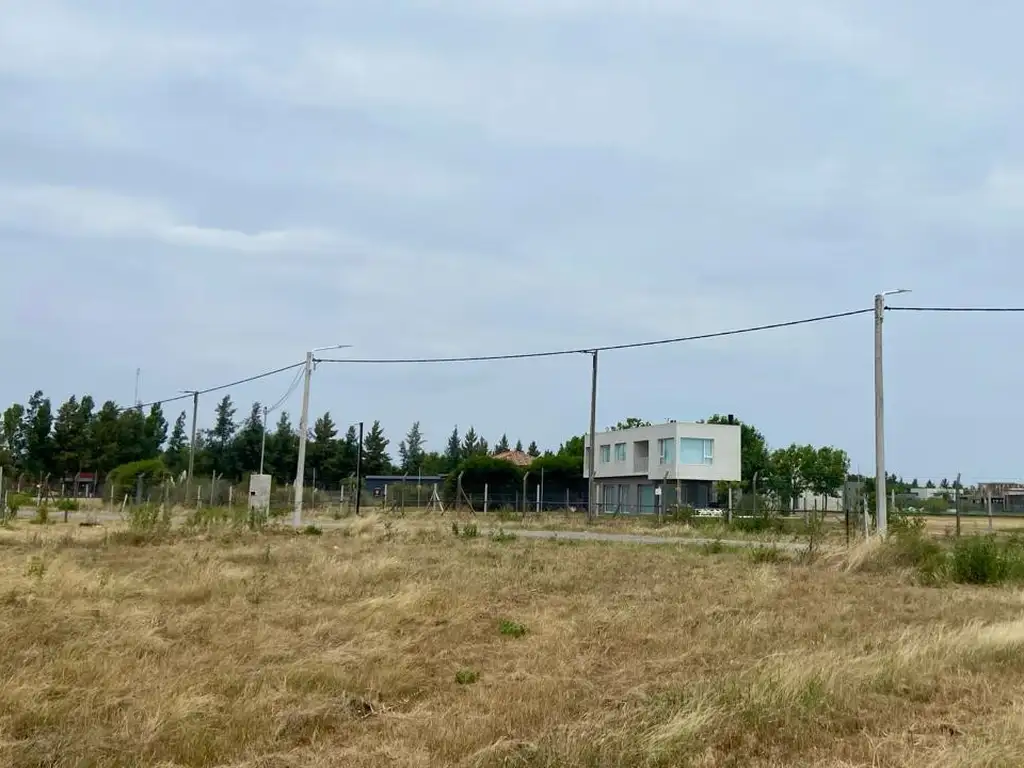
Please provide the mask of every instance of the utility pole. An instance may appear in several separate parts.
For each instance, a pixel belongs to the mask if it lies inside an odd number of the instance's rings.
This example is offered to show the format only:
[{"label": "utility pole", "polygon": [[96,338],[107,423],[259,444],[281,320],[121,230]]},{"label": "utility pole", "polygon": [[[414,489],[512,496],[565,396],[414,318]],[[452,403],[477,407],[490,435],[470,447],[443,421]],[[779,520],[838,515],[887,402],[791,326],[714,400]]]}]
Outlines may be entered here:
[{"label": "utility pole", "polygon": [[304,376],[304,384],[299,432],[299,444],[296,474],[293,519],[293,525],[297,529],[302,525],[303,491],[306,449],[308,430],[310,386],[315,361],[314,354],[320,351],[346,348],[350,345],[333,345],[324,347],[315,348],[306,353]]},{"label": "utility pole", "polygon": [[898,289],[879,293],[874,298],[874,366],[875,422],[876,498],[876,530],[883,539],[887,534],[887,484],[885,456],[884,407],[883,353],[883,326],[886,296],[907,293],[909,289]]},{"label": "utility pole", "polygon": [[304,375],[304,384],[299,431],[299,441],[296,477],[294,485],[295,494],[294,498],[293,525],[296,529],[301,528],[303,503],[303,490],[308,423],[308,416],[311,378],[313,370],[313,352],[309,351],[306,356]]},{"label": "utility pole", "polygon": [[197,433],[197,421],[199,398],[199,391],[193,390],[182,391],[185,394],[191,394],[193,398],[193,409],[191,425],[191,433],[189,449],[189,460],[186,478],[186,484],[185,497],[186,503],[190,496],[191,486],[193,479],[195,455],[195,448]]},{"label": "utility pole", "polygon": [[260,476],[264,474],[264,463],[267,435],[267,431],[268,408],[264,405],[263,410],[262,434],[261,453],[259,471]]},{"label": "utility pole", "polygon": [[588,509],[587,514],[588,522],[593,522],[595,518],[596,506],[595,455],[597,450],[596,441],[596,411],[598,368],[598,350],[591,351],[592,359],[592,374],[589,433],[590,449],[588,457]]}]

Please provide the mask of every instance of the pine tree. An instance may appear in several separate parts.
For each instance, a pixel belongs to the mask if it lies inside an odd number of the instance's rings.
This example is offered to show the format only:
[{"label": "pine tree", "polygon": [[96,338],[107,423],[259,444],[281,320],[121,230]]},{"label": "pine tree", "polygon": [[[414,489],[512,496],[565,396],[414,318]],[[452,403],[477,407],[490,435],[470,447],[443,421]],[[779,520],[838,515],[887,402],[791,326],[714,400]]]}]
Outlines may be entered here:
[{"label": "pine tree", "polygon": [[402,472],[411,473],[419,471],[424,459],[424,441],[420,427],[420,422],[416,421],[412,425],[405,438],[399,445],[399,454]]},{"label": "pine tree", "polygon": [[72,396],[59,407],[53,425],[53,452],[54,468],[61,478],[79,471],[79,454],[80,442],[77,438],[76,432],[79,409],[79,404],[76,396]]},{"label": "pine tree", "polygon": [[50,400],[43,395],[42,391],[36,391],[29,400],[23,419],[25,439],[25,470],[34,475],[42,475],[53,470],[53,449],[52,436],[53,414]]},{"label": "pine tree", "polygon": [[531,442],[527,450],[528,455],[535,458],[541,455],[538,447],[535,441],[531,441]]},{"label": "pine tree", "polygon": [[494,448],[494,453],[498,454],[510,451],[510,444],[507,435],[503,433],[500,439]]},{"label": "pine tree", "polygon": [[186,431],[186,412],[182,411],[177,418],[172,429],[164,456],[164,462],[172,474],[177,475],[188,468],[188,437]]},{"label": "pine tree", "polygon": [[96,471],[104,475],[119,465],[122,452],[121,445],[120,414],[118,407],[113,401],[106,401],[101,407],[92,422],[90,438],[91,450],[95,459],[95,465]]},{"label": "pine tree", "polygon": [[257,401],[251,404],[250,411],[233,440],[229,452],[232,458],[235,479],[239,479],[247,473],[255,473],[259,471],[260,457],[263,446],[264,429],[262,407],[261,403]]},{"label": "pine tree", "polygon": [[335,462],[337,429],[329,412],[326,412],[314,422],[312,439],[309,445],[309,459],[308,464],[311,471],[315,471],[316,482],[321,487],[335,483],[340,479]]},{"label": "pine tree", "polygon": [[168,424],[163,414],[161,404],[152,405],[144,425],[144,459],[150,459],[158,457],[167,438]]},{"label": "pine tree", "polygon": [[364,476],[389,474],[391,468],[391,461],[386,451],[389,442],[385,436],[379,421],[375,420],[369,431],[364,437],[362,466]]},{"label": "pine tree", "polygon": [[453,471],[459,464],[462,459],[462,451],[460,438],[457,425],[453,430],[448,440],[444,456],[447,471]]},{"label": "pine tree", "polygon": [[212,468],[218,475],[234,478],[237,474],[237,462],[232,450],[232,441],[238,428],[234,418],[237,410],[233,405],[230,395],[225,395],[216,407],[214,427],[209,433],[209,450]]},{"label": "pine tree", "polygon": [[472,425],[466,432],[461,445],[461,454],[465,459],[477,454],[480,442],[476,432]]},{"label": "pine tree", "polygon": [[5,466],[21,470],[24,466],[25,450],[24,415],[24,407],[20,404],[14,404],[4,411],[0,433],[0,453],[3,457]]},{"label": "pine tree", "polygon": [[267,453],[268,467],[265,471],[270,472],[278,483],[292,483],[295,478],[299,439],[292,425],[287,411],[282,411],[279,417],[273,435],[268,437]]},{"label": "pine tree", "polygon": [[516,444],[515,445],[515,451],[520,452],[524,451],[523,450],[523,445],[521,440],[517,440]]}]

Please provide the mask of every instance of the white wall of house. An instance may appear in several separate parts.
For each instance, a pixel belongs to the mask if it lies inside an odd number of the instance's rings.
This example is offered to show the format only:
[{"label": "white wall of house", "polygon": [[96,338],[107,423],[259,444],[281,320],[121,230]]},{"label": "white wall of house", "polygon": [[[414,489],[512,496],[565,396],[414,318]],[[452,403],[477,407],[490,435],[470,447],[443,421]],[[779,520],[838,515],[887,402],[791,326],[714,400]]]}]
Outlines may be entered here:
[{"label": "white wall of house", "polygon": [[[741,480],[740,425],[708,424],[688,422],[669,422],[648,427],[600,432],[596,434],[595,479],[614,478],[644,478],[652,480],[676,480],[735,481]],[[589,477],[586,454],[584,460],[584,477]],[[586,451],[590,450],[589,435],[585,437]]]}]

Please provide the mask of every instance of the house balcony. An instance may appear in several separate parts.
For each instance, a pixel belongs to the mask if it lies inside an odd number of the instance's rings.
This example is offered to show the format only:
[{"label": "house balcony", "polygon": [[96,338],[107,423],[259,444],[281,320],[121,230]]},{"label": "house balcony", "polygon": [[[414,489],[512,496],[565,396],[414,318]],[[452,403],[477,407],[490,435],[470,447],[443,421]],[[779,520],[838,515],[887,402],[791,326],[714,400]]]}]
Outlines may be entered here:
[{"label": "house balcony", "polygon": [[634,456],[633,465],[633,472],[647,474],[649,470],[649,456]]}]

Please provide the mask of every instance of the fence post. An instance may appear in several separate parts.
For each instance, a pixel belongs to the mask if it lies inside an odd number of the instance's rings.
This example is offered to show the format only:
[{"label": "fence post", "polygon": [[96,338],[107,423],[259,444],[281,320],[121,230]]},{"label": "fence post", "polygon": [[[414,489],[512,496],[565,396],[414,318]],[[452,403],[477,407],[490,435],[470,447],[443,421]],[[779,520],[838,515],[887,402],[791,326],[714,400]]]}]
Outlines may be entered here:
[{"label": "fence post", "polygon": [[570,515],[570,493],[568,487],[565,492],[565,512],[567,519]]},{"label": "fence post", "polygon": [[538,484],[536,488],[536,513],[539,515],[541,511],[541,486]]},{"label": "fence post", "polygon": [[991,491],[986,489],[986,510],[988,518],[988,527],[990,532],[994,531],[993,530],[992,504],[991,499]]},{"label": "fence post", "polygon": [[489,503],[489,486],[486,482],[484,485],[483,498],[483,513],[486,515],[488,511]]}]

